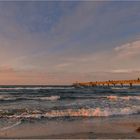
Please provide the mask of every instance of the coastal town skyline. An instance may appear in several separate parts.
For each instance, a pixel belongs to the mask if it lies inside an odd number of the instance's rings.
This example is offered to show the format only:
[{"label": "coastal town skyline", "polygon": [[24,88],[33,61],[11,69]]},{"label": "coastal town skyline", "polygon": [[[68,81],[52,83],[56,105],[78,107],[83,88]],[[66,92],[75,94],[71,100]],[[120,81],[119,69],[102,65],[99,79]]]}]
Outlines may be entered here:
[{"label": "coastal town skyline", "polygon": [[76,81],[91,81],[119,79],[137,79],[140,75],[140,67],[139,63],[140,57],[140,1],[122,1],[124,2],[116,1],[92,1],[88,2],[84,1],[52,1],[54,2],[46,1],[6,1],[4,2],[0,1],[0,85],[27,85],[38,84],[36,85],[45,84],[71,84]]}]

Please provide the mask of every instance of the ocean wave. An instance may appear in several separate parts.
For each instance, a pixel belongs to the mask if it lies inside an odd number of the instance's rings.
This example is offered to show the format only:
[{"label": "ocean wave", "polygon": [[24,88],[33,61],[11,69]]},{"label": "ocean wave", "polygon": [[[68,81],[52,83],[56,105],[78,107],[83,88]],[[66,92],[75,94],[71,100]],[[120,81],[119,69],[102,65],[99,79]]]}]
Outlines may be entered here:
[{"label": "ocean wave", "polygon": [[140,96],[121,96],[109,95],[111,96],[107,96],[106,98],[112,101],[116,101],[120,99],[125,100],[140,100]]},{"label": "ocean wave", "polygon": [[66,95],[68,96],[62,95],[63,96],[58,95],[38,96],[39,97],[35,96],[19,96],[15,95],[17,96],[11,95],[0,95],[0,101],[12,101],[10,102],[15,101],[30,100],[36,100],[40,101],[38,100],[46,101],[44,100],[49,101],[65,100],[70,100],[68,99],[75,100],[80,99],[84,100],[91,99],[100,99],[104,100],[107,99],[111,101],[128,100],[126,101],[133,100],[140,100],[140,96],[136,95],[138,96],[120,96],[116,95],[100,96],[70,96]]},{"label": "ocean wave", "polygon": [[12,101],[21,100],[28,99],[23,97],[18,97],[7,95],[0,95],[0,101]]},{"label": "ocean wave", "polygon": [[55,101],[60,99],[60,96],[55,95],[53,96],[54,95],[50,96],[38,97],[22,97],[12,96],[4,95],[0,95],[0,101],[11,101],[24,100],[42,100],[51,101]]},{"label": "ocean wave", "polygon": [[55,101],[60,99],[60,96],[51,96],[47,97],[43,97],[35,98],[33,99],[44,100]]},{"label": "ocean wave", "polygon": [[115,90],[116,88],[116,90],[125,89],[129,89],[131,87],[111,87],[111,89]]},{"label": "ocean wave", "polygon": [[72,109],[56,110],[52,110],[48,112],[41,111],[35,110],[37,111],[20,110],[22,111],[17,113],[16,109],[13,113],[3,113],[0,117],[3,118],[8,118],[25,119],[32,119],[30,118],[37,119],[41,119],[42,117],[47,118],[52,118],[69,117],[102,117],[115,116],[124,115],[139,114],[140,112],[140,107],[138,106],[131,106],[133,107],[117,108],[111,108],[113,109],[107,108],[93,108],[85,109],[87,108],[76,109]]},{"label": "ocean wave", "polygon": [[49,117],[104,117],[111,116],[122,115],[126,115],[135,114],[140,112],[140,108],[133,108],[127,107],[129,108],[113,109],[112,110],[108,108],[104,109],[103,110],[99,108],[93,109],[76,109],[78,110],[71,109],[59,111],[57,110],[52,111],[48,113],[46,113],[46,116]]},{"label": "ocean wave", "polygon": [[0,100],[7,100],[5,101],[11,100],[15,100],[17,98],[13,97],[12,97],[8,95],[0,95]]},{"label": "ocean wave", "polygon": [[47,89],[58,89],[56,90],[63,89],[74,89],[74,87],[68,87],[70,86],[66,87],[59,87],[55,86],[57,87],[49,86],[45,86],[47,87],[0,87],[0,90],[34,90]]},{"label": "ocean wave", "polygon": [[2,95],[0,95],[0,100],[3,99],[4,99],[8,96]]}]

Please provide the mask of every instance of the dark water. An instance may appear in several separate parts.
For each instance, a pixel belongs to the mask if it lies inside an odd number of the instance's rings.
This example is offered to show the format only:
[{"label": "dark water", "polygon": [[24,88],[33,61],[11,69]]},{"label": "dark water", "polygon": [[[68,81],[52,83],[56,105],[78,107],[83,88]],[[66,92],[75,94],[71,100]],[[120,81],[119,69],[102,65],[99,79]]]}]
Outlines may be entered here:
[{"label": "dark water", "polygon": [[5,129],[10,128],[8,127],[13,127],[19,124],[23,121],[28,121],[46,119],[50,120],[51,119],[56,119],[60,118],[62,119],[74,117],[78,118],[85,117],[110,117],[138,114],[140,113],[140,87],[135,87],[131,88],[127,87],[119,88],[121,87],[99,88],[76,88],[69,86],[63,86],[59,87],[51,86],[17,86],[19,87],[14,86],[12,87],[9,86],[5,87],[0,87],[0,128]]}]

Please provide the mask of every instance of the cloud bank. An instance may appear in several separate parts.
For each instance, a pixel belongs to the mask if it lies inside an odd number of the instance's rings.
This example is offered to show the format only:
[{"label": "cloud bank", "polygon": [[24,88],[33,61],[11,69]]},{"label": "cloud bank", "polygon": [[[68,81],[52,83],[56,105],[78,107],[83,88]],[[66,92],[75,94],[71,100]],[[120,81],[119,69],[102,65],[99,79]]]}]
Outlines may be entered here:
[{"label": "cloud bank", "polygon": [[76,81],[88,81],[101,80],[138,78],[140,69],[139,63],[140,57],[140,19],[139,21],[140,6],[140,2],[0,2],[0,70],[0,77],[1,79],[0,84],[70,84]]}]

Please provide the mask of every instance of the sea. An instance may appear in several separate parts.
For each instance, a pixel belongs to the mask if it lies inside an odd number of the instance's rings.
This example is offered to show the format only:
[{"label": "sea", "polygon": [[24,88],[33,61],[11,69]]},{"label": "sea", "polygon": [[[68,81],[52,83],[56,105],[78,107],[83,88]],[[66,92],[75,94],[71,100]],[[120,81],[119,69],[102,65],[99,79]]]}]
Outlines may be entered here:
[{"label": "sea", "polygon": [[70,121],[73,119],[79,120],[77,119],[93,118],[91,119],[98,118],[109,118],[113,117],[135,115],[140,113],[140,86],[127,87],[129,86],[121,87],[118,86],[114,87],[85,87],[63,86],[0,86],[0,131],[3,130],[9,129],[22,124],[27,123],[35,122],[44,120],[49,122],[53,120],[57,121],[61,120],[62,121]]}]

